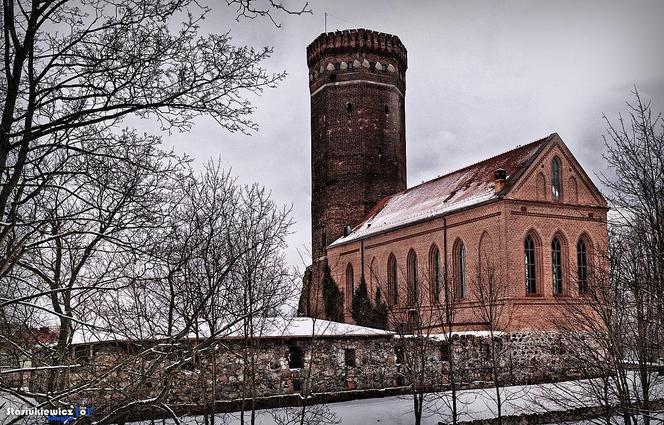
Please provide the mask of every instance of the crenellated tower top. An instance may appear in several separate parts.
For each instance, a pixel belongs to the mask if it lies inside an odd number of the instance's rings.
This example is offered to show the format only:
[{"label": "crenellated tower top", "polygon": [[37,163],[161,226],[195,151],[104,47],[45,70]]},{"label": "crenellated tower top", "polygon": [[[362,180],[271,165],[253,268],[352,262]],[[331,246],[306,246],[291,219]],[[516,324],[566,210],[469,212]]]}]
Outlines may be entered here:
[{"label": "crenellated tower top", "polygon": [[380,32],[363,29],[352,29],[320,34],[307,48],[307,62],[309,70],[310,89],[312,93],[325,83],[358,78],[358,73],[369,75],[370,79],[395,84],[401,89],[405,91],[405,72],[407,68],[407,51],[400,39],[396,36]]}]

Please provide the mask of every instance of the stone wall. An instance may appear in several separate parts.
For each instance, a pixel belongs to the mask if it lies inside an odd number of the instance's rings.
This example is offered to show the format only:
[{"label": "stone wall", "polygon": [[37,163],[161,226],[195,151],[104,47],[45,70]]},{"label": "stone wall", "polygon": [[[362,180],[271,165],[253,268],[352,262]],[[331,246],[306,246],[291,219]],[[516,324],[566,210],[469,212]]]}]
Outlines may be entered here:
[{"label": "stone wall", "polygon": [[[238,339],[221,340],[214,351],[212,347],[190,360],[187,346],[175,347],[166,357],[157,355],[160,346],[152,346],[152,351],[144,352],[150,346],[117,342],[75,346],[71,359],[84,365],[69,372],[68,384],[72,386],[84,384],[100,377],[104,378],[77,394],[73,401],[93,405],[98,409],[132,399],[147,399],[165,392],[164,402],[174,406],[209,406],[215,401],[226,401],[251,398],[251,383],[255,382],[255,396],[259,398],[292,396],[304,392],[340,394],[347,392],[358,398],[375,394],[375,390],[400,388],[404,391],[418,379],[417,365],[421,356],[425,356],[426,378],[424,384],[426,391],[445,390],[449,383],[448,369],[450,356],[454,358],[456,381],[461,389],[489,385],[492,381],[491,338],[476,333],[454,334],[451,344],[439,337],[426,340],[386,336],[370,337],[325,337],[312,341],[308,338],[268,338],[256,342],[253,381],[251,362],[245,362],[245,341]],[[499,357],[499,373],[502,385],[552,381],[577,376],[571,356],[565,353],[557,336],[552,333],[516,333],[494,337]],[[44,391],[45,374],[32,376],[32,389]]]},{"label": "stone wall", "polygon": [[[499,379],[502,385],[524,384],[550,382],[577,378],[584,375],[579,366],[577,357],[555,332],[517,332],[509,334],[501,334],[494,337],[497,358]],[[493,382],[491,340],[489,336],[479,336],[473,333],[462,333],[453,335],[452,344],[459,384],[464,387],[475,387]],[[447,370],[447,363],[442,366]]]}]

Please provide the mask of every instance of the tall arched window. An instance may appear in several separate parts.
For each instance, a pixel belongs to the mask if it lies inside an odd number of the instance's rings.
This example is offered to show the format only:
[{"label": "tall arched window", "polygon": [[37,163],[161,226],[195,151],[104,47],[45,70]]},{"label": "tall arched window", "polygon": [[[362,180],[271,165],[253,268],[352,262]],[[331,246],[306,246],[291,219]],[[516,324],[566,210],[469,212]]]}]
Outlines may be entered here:
[{"label": "tall arched window", "polygon": [[459,241],[454,252],[455,252],[454,268],[455,272],[456,294],[457,298],[461,299],[466,297],[467,293],[466,272],[466,254],[465,247],[463,243]]},{"label": "tall arched window", "polygon": [[413,250],[411,250],[408,255],[407,260],[407,273],[408,295],[408,304],[412,306],[416,304],[419,298],[418,277],[417,256]]},{"label": "tall arched window", "polygon": [[533,294],[537,293],[537,277],[536,256],[535,243],[532,237],[530,235],[526,237],[524,244],[525,272],[526,294]]},{"label": "tall arched window", "polygon": [[551,247],[552,257],[552,274],[553,294],[559,295],[563,293],[563,275],[562,254],[562,250],[560,241],[558,237],[553,239]]},{"label": "tall arched window", "polygon": [[561,197],[561,164],[559,158],[554,158],[551,163],[551,172],[552,178],[551,176],[552,199],[558,201]]},{"label": "tall arched window", "polygon": [[577,269],[578,289],[580,294],[588,294],[588,258],[587,260],[588,253],[586,244],[583,239],[580,239],[577,244]]},{"label": "tall arched window", "polygon": [[397,264],[395,256],[391,253],[388,259],[387,270],[388,292],[389,302],[394,305],[398,305],[399,298],[398,289],[397,268]]},{"label": "tall arched window", "polygon": [[431,298],[434,303],[440,303],[441,278],[440,273],[440,255],[439,250],[435,244],[430,248],[429,260],[430,282],[432,294]]},{"label": "tall arched window", "polygon": [[353,268],[351,263],[348,263],[346,270],[346,299],[347,309],[350,310],[352,304],[352,300],[354,291],[354,283]]}]

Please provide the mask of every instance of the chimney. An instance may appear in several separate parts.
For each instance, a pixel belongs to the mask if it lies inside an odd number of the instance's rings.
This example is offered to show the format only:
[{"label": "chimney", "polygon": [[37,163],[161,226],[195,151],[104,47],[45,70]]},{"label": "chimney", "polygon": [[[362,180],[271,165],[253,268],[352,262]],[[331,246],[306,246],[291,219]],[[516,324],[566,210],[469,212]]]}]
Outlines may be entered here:
[{"label": "chimney", "polygon": [[500,168],[495,170],[495,193],[498,194],[505,188],[506,182],[506,172],[504,169]]},{"label": "chimney", "polygon": [[352,231],[351,226],[347,225],[345,226],[344,227],[344,231],[343,233],[344,237],[350,235],[351,231]]}]

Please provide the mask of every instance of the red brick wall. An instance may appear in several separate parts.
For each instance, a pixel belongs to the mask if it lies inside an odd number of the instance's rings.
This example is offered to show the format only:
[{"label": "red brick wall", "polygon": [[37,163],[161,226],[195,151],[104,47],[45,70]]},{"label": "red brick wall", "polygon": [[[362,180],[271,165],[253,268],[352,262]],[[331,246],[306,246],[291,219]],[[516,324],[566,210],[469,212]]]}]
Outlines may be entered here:
[{"label": "red brick wall", "polygon": [[[417,254],[420,286],[422,295],[416,309],[420,311],[422,325],[434,324],[443,317],[431,296],[431,282],[428,265],[431,246],[435,243],[442,255],[447,252],[448,280],[452,286],[456,280],[454,273],[454,246],[459,240],[464,244],[467,259],[466,274],[468,296],[458,302],[455,320],[460,328],[481,329],[472,280],[477,279],[480,254],[480,243],[487,245],[486,252],[497,273],[497,280],[507,285],[506,301],[508,306],[504,324],[508,330],[544,330],[554,328],[556,315],[563,313],[565,303],[579,298],[576,276],[577,265],[576,244],[583,236],[590,245],[590,261],[601,261],[594,255],[603,251],[607,236],[605,203],[563,145],[553,144],[551,148],[544,151],[529,168],[505,199],[452,214],[445,218],[438,218],[328,249],[328,261],[341,291],[346,291],[345,269],[349,263],[353,265],[356,286],[363,266],[372,298],[377,286],[387,287],[387,263],[390,253],[395,256],[399,265],[400,306],[394,310],[395,323],[403,314],[407,292],[406,259],[411,248]],[[532,234],[537,244],[538,292],[534,295],[525,294],[524,240],[528,234]],[[563,251],[563,295],[553,295],[551,244],[554,237],[561,239]],[[555,155],[562,162],[562,199],[556,203],[550,199],[550,161]],[[546,202],[538,200],[536,178],[540,173],[544,176],[548,193]],[[576,191],[570,200],[569,177],[576,179]],[[373,261],[377,270],[372,277],[370,268]],[[567,202],[578,198],[578,204],[573,205]],[[352,320],[348,311],[347,320]],[[441,257],[441,268],[445,264]]]}]

